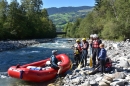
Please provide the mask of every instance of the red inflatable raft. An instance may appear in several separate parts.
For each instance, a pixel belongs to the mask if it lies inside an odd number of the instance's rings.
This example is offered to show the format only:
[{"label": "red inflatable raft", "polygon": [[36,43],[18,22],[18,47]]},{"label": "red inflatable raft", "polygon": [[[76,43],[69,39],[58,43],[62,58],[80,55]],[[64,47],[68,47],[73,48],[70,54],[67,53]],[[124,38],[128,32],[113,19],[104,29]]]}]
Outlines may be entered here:
[{"label": "red inflatable raft", "polygon": [[[52,79],[55,78],[56,74],[57,74],[57,70],[52,69],[54,68],[48,67],[45,65],[49,64],[50,58],[49,59],[43,60],[36,62],[20,66],[13,66],[8,69],[8,75],[12,77],[22,79],[27,81],[38,82],[47,81]],[[55,57],[60,61],[60,62],[59,66],[60,64],[63,68],[62,73],[64,73],[71,68],[71,62],[69,58],[66,54],[60,54]]]}]

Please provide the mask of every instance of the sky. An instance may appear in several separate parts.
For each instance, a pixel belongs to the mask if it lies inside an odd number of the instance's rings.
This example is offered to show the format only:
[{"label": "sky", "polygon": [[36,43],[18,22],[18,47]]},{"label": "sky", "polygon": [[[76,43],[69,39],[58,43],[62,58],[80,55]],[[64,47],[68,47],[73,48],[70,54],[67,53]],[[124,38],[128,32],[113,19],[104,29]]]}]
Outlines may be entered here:
[{"label": "sky", "polygon": [[80,6],[94,6],[95,4],[95,0],[43,0],[43,8],[58,7],[56,8],[62,7],[66,7],[71,6],[75,7]]},{"label": "sky", "polygon": [[[43,8],[58,7],[56,8],[63,7],[67,7],[71,6],[75,7],[82,6],[94,6],[95,4],[95,0],[42,0],[43,2]],[[8,0],[6,1],[11,2],[11,0]],[[18,0],[16,1],[21,1],[19,0]]]}]

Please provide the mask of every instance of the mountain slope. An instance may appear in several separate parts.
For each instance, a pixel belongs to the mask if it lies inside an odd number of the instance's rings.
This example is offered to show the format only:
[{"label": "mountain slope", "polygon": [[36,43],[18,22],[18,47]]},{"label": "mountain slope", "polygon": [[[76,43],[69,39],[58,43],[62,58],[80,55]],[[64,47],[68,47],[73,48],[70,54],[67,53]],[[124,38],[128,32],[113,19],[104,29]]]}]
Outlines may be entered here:
[{"label": "mountain slope", "polygon": [[93,8],[94,7],[86,6],[83,6],[79,7],[68,7],[54,8],[48,8],[47,11],[49,15],[49,17],[53,22],[56,26],[57,30],[57,31],[61,31],[63,29],[64,25],[65,25],[69,22],[73,22],[78,18],[84,18],[90,10],[91,12]]},{"label": "mountain slope", "polygon": [[47,9],[49,15],[55,14],[58,13],[63,13],[72,12],[76,12],[80,10],[86,9],[90,9],[94,7],[90,6],[81,6],[79,7],[64,7],[58,8],[54,7],[50,8]]}]

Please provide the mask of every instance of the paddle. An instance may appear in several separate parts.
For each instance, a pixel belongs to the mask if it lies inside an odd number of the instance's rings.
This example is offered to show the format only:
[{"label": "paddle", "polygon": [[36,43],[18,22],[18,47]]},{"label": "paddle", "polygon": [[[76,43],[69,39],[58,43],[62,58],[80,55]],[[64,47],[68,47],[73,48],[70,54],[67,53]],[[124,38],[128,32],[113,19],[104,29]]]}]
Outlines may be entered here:
[{"label": "paddle", "polygon": [[73,64],[71,60],[70,61],[71,66],[70,64],[70,71],[73,67]]},{"label": "paddle", "polygon": [[90,55],[89,66],[92,67],[93,66],[92,61],[92,48],[90,46]]},{"label": "paddle", "polygon": [[89,65],[90,67],[94,66],[92,64],[92,57],[90,55],[90,60]]}]

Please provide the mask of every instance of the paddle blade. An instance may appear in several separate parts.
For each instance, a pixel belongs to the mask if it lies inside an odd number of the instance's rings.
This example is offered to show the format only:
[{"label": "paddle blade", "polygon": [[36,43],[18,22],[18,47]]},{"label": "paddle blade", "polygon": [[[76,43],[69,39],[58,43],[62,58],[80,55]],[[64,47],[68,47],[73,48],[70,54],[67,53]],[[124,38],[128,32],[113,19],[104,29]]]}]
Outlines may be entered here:
[{"label": "paddle blade", "polygon": [[92,57],[90,57],[90,61],[89,66],[92,67]]},{"label": "paddle blade", "polygon": [[82,63],[80,63],[77,68],[80,69],[82,65],[80,64]]},{"label": "paddle blade", "polygon": [[73,67],[73,64],[71,60],[70,61],[71,66],[70,64],[70,71]]}]

